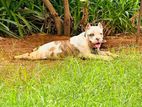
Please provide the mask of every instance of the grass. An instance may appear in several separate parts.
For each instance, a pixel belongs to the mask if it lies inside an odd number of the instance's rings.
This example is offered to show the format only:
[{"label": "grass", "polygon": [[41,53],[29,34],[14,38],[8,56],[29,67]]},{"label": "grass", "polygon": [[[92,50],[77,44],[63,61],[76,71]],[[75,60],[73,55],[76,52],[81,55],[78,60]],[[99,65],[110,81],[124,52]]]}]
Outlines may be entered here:
[{"label": "grass", "polygon": [[[62,61],[56,61],[51,64],[45,61],[36,61],[32,62],[28,61],[21,61],[25,63],[11,63],[3,64],[3,66],[0,66],[0,106],[3,107],[64,107],[62,106],[69,107],[93,107],[91,106],[98,107],[141,107],[142,105],[142,54],[134,48],[130,48],[126,49],[122,49],[120,53],[118,58],[112,61],[92,60],[82,60],[75,58],[69,57]],[[26,63],[30,63],[30,65]]]}]

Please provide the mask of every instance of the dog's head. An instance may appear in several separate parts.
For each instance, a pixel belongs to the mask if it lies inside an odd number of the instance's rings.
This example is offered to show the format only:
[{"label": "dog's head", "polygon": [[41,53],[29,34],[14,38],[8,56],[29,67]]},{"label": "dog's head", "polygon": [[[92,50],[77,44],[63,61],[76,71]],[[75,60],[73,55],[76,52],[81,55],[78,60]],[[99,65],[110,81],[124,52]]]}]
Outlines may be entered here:
[{"label": "dog's head", "polygon": [[89,24],[87,24],[85,31],[85,36],[87,39],[91,47],[91,48],[95,48],[99,49],[101,45],[103,42],[103,27],[101,23],[97,23],[99,24],[96,26],[92,26]]}]

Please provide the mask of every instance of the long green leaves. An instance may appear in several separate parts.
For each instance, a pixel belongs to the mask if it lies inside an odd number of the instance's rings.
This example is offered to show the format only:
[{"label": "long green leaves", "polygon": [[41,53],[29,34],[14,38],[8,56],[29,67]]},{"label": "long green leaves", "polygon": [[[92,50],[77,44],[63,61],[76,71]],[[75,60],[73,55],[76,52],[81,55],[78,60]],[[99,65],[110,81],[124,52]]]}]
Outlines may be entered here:
[{"label": "long green leaves", "polygon": [[0,31],[4,32],[5,34],[10,35],[16,38],[17,38],[15,33],[12,32],[12,30],[11,32],[9,28],[2,23],[0,21]]},{"label": "long green leaves", "polygon": [[[90,0],[90,7],[91,5],[90,12],[91,17],[90,15],[91,20],[94,20],[96,22],[101,21],[105,23],[106,27],[107,30],[108,28],[108,31],[106,33],[112,34],[110,33],[116,33],[129,32],[133,30],[130,20],[131,17],[133,16],[134,12],[138,11],[139,6],[138,3],[139,5],[139,0],[95,0],[95,3],[94,0]],[[111,31],[109,33],[109,30],[113,30]]]},{"label": "long green leaves", "polygon": [[[134,30],[130,21],[130,19],[137,10],[138,12],[139,4],[139,0],[89,0],[89,22],[93,24],[95,24],[99,22],[101,22],[103,23],[105,28],[104,29],[106,35],[114,34],[115,33],[130,32]],[[81,18],[82,18],[82,11],[84,4],[79,0],[70,0],[70,6],[71,14],[73,18],[73,33],[76,33],[78,30]],[[60,16],[63,16],[63,5],[62,1],[54,0],[52,0],[52,2],[57,11],[59,12]]]},{"label": "long green leaves", "polygon": [[[27,34],[29,34],[35,32],[40,32],[55,33],[55,29],[54,21],[43,4],[41,0],[0,0],[0,24],[1,22],[0,34],[22,37]],[[130,18],[138,11],[139,5],[139,0],[89,0],[89,19],[88,21],[95,25],[96,23],[101,22],[104,24],[104,30],[106,35],[110,35],[115,33],[130,32],[134,30],[130,21]],[[79,0],[71,0],[69,1],[70,5],[70,9],[73,21],[72,20],[72,25],[71,27],[73,34],[77,34],[81,31],[77,30],[79,29],[80,21],[82,17],[82,11],[84,4]],[[63,20],[64,16],[64,12],[63,1],[61,0],[51,0],[52,3],[55,8]]]},{"label": "long green leaves", "polygon": [[42,1],[38,0],[32,0],[34,1],[28,0],[0,0],[0,19],[1,27],[3,24],[3,27],[0,28],[0,32],[1,34],[19,37],[23,37],[24,35],[29,34],[33,32],[44,32],[39,30],[43,27],[43,26],[45,18],[43,15],[43,12],[45,12],[43,6]]}]

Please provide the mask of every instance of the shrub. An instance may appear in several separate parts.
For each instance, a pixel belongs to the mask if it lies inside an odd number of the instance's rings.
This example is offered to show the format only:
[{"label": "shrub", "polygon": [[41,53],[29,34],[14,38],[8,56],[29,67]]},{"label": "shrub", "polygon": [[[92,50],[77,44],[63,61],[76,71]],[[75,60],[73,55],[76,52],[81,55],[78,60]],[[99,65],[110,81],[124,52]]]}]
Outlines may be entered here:
[{"label": "shrub", "polygon": [[[0,32],[3,34],[10,35],[16,37],[21,36],[19,37],[23,37],[23,35],[30,34],[33,32],[38,32],[55,33],[55,30],[54,21],[50,15],[47,11],[47,10],[44,6],[41,0],[0,0],[0,17],[1,15],[0,22]],[[132,32],[134,29],[131,24],[130,19],[134,14],[134,13],[138,11],[139,5],[139,0],[93,0],[89,0],[89,17],[88,21],[93,24],[95,25],[96,23],[101,22],[104,24],[105,29],[104,31],[106,35],[110,35],[115,33]],[[82,9],[84,5],[80,0],[70,0],[70,9],[73,20],[72,23],[73,25],[71,29],[72,29],[73,34],[77,34],[81,31],[78,30],[82,16]],[[63,20],[64,16],[64,13],[63,2],[60,0],[53,0],[51,1],[57,11],[62,18]]]},{"label": "shrub", "polygon": [[0,30],[3,34],[10,35],[16,37],[19,35],[21,37],[23,37],[23,35],[32,33],[33,32],[40,32],[45,31],[46,28],[44,28],[44,22],[47,16],[44,13],[46,12],[44,6],[41,1],[42,0],[17,0],[0,0],[0,17],[1,15],[0,22]]},{"label": "shrub", "polygon": [[98,22],[101,21],[105,24],[105,33],[109,35],[113,33],[132,32],[130,31],[134,30],[131,23],[130,19],[136,11],[138,11],[139,6],[138,3],[139,5],[139,0],[124,0],[126,1],[122,0],[95,0],[95,2],[92,0],[90,0],[90,21]]}]

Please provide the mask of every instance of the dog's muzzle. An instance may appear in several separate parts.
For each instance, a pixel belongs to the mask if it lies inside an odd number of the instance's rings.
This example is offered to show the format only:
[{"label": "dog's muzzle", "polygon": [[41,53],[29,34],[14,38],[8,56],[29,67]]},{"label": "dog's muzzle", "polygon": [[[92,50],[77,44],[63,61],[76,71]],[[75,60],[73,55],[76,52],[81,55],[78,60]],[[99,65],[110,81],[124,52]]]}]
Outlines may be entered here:
[{"label": "dog's muzzle", "polygon": [[100,42],[92,43],[90,40],[90,46],[93,48],[99,49],[101,47],[102,43],[105,43],[107,41],[105,40],[104,40]]},{"label": "dog's muzzle", "polygon": [[89,46],[92,48],[98,48],[96,49],[100,48],[102,43],[100,42],[92,43],[90,40],[89,42]]}]

